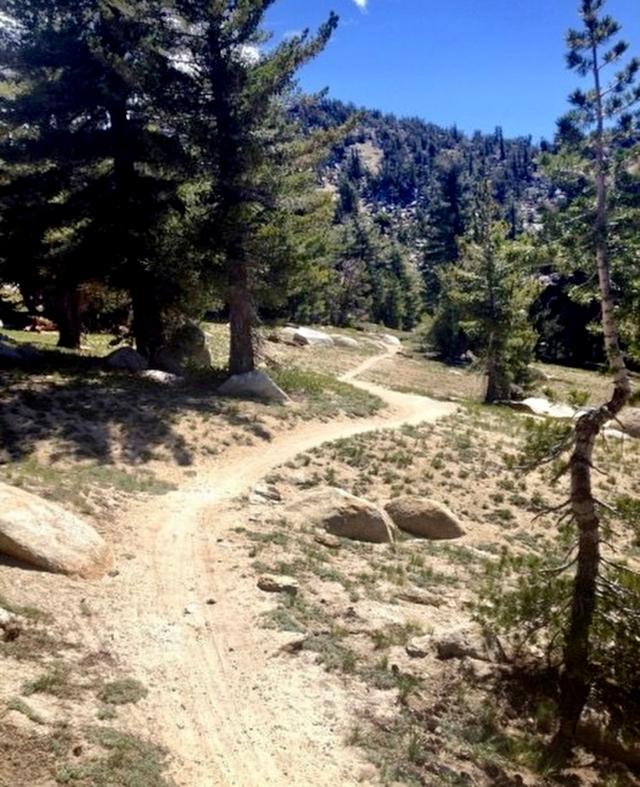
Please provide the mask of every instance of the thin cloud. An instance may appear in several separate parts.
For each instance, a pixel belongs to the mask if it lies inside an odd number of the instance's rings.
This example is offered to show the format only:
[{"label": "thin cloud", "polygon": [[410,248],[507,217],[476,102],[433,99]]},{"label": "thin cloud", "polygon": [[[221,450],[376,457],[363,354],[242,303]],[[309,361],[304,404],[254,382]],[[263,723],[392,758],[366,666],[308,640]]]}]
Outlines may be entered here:
[{"label": "thin cloud", "polygon": [[368,0],[352,0],[361,11],[366,11],[367,9],[368,4]]}]

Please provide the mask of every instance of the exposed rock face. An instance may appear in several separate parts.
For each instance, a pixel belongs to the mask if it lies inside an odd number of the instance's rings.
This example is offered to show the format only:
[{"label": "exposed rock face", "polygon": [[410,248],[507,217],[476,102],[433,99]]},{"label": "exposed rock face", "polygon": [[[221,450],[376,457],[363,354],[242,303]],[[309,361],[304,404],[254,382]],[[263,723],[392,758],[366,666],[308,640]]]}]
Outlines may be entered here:
[{"label": "exposed rock face", "polygon": [[105,363],[108,368],[116,371],[139,372],[148,370],[148,362],[141,354],[129,347],[123,347],[114,351],[105,358]]},{"label": "exposed rock face", "polygon": [[112,567],[113,559],[110,548],[98,533],[88,524],[59,506],[22,490],[0,483],[0,553],[47,571],[85,577],[100,576]]},{"label": "exposed rock face", "polygon": [[367,500],[357,497],[337,488],[327,487],[307,493],[287,506],[287,511],[307,524],[320,528],[333,535],[343,538],[372,543],[391,543],[394,539],[394,526],[388,515],[380,508]]},{"label": "exposed rock face", "polygon": [[290,400],[286,393],[281,389],[263,372],[257,370],[245,374],[232,376],[216,390],[219,394],[224,396],[247,397],[253,397],[282,404],[289,402]]},{"label": "exposed rock face", "polygon": [[459,538],[464,535],[464,531],[459,521],[447,507],[431,499],[415,496],[406,496],[391,501],[384,507],[387,513],[399,529],[416,536],[434,540]]},{"label": "exposed rock face", "polygon": [[360,346],[359,342],[355,339],[350,337],[338,334],[331,334],[330,337],[333,341],[336,346],[341,347],[354,349]]},{"label": "exposed rock face", "polygon": [[634,438],[640,438],[640,409],[629,407],[622,412],[618,418],[623,429],[624,433]]}]

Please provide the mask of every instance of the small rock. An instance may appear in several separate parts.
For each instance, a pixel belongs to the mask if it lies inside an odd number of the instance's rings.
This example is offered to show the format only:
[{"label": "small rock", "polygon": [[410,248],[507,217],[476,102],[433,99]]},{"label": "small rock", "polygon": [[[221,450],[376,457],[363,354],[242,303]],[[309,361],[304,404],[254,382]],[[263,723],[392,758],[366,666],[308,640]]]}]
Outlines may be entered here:
[{"label": "small rock", "polygon": [[299,584],[295,578],[283,575],[263,575],[258,580],[257,584],[259,588],[265,592],[274,593],[288,593],[294,595],[298,592]]},{"label": "small rock", "polygon": [[262,483],[255,486],[253,494],[257,496],[271,501],[278,502],[282,500],[282,497],[279,491],[275,486]]},{"label": "small rock", "polygon": [[197,612],[197,606],[194,604],[189,604],[185,606],[183,614],[188,616],[195,615]]},{"label": "small rock", "polygon": [[397,337],[387,334],[382,334],[378,337],[385,345],[395,347],[401,347],[401,342]]},{"label": "small rock", "polygon": [[469,677],[476,682],[480,683],[484,683],[495,677],[495,669],[493,665],[485,661],[472,658],[470,658],[465,661],[465,669]]},{"label": "small rock", "polygon": [[23,628],[21,619],[16,615],[0,607],[0,632],[2,635],[2,641],[7,642],[11,642],[15,640],[21,635]]},{"label": "small rock", "polygon": [[379,776],[379,772],[376,766],[370,763],[360,767],[357,776],[357,782],[365,784],[374,784],[378,782]]},{"label": "small rock", "polygon": [[482,661],[491,661],[500,662],[505,660],[504,652],[496,636],[485,632],[477,625],[462,625],[437,632],[433,639],[438,658],[442,660],[468,657]]},{"label": "small rock", "polygon": [[425,636],[412,638],[407,644],[405,648],[407,655],[413,658],[425,658],[432,649],[432,637],[429,635]]},{"label": "small rock", "polygon": [[184,382],[184,378],[178,375],[156,369],[143,371],[140,375],[140,377],[151,382],[161,385],[172,386],[177,386]]},{"label": "small rock", "polygon": [[340,549],[342,545],[340,538],[331,534],[326,532],[322,532],[315,535],[314,540],[321,545],[331,549]]},{"label": "small rock", "polygon": [[440,607],[445,603],[443,599],[430,592],[417,588],[409,588],[401,591],[395,595],[395,599],[411,603],[426,606]]}]

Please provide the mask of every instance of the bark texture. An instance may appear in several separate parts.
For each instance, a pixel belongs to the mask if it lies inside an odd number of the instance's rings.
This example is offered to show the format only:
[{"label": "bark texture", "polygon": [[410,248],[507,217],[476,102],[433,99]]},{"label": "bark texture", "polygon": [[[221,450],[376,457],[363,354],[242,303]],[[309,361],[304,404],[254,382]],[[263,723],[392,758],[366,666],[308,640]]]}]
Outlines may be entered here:
[{"label": "bark texture", "polygon": [[56,294],[56,319],[59,331],[58,347],[76,350],[80,349],[82,330],[80,299],[79,292],[75,286],[60,286]]}]

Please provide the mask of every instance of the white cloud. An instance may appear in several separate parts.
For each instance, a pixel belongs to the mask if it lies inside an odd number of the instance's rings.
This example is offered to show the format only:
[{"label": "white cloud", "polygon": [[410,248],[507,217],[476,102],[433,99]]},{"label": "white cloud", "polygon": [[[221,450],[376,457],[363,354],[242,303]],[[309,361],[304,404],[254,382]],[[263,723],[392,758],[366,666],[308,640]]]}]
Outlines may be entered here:
[{"label": "white cloud", "polygon": [[367,8],[368,4],[368,0],[353,0],[353,2],[364,12]]}]

